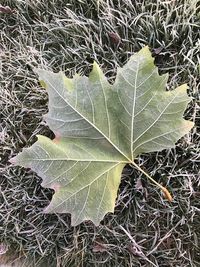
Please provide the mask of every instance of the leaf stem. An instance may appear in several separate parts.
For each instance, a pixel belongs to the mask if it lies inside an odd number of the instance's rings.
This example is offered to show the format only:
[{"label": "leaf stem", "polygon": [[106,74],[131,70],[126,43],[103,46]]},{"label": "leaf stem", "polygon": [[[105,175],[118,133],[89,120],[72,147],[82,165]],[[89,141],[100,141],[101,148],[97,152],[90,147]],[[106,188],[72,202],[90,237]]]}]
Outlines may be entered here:
[{"label": "leaf stem", "polygon": [[156,185],[161,189],[165,196],[170,202],[172,201],[172,197],[170,193],[167,188],[164,187],[153,179],[152,177],[141,168],[133,161],[132,164],[133,165],[147,177]]}]

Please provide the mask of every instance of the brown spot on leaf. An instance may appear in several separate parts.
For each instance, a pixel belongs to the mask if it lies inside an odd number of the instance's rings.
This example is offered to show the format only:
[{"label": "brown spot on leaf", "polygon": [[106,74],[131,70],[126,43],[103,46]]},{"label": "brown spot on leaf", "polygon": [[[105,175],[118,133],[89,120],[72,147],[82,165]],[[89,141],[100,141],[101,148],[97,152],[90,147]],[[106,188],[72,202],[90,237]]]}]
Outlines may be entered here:
[{"label": "brown spot on leaf", "polygon": [[50,188],[51,188],[56,192],[60,190],[61,186],[59,183],[53,183]]},{"label": "brown spot on leaf", "polygon": [[61,138],[60,134],[56,133],[55,136],[55,138],[53,140],[54,143],[58,144],[59,143]]}]

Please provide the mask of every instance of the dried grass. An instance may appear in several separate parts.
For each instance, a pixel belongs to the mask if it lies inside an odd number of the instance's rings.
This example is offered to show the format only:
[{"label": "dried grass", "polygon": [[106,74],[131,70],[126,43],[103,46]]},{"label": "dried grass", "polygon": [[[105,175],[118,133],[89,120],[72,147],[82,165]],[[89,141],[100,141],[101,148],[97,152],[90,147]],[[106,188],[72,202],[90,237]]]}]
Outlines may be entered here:
[{"label": "dried grass", "polygon": [[[200,160],[199,149],[200,133],[199,84],[200,18],[197,0],[173,1],[143,1],[119,0],[65,1],[61,0],[47,1],[4,0],[0,3],[15,10],[9,14],[0,14],[1,41],[0,46],[1,63],[0,67],[1,147],[1,182],[0,241],[9,246],[10,251],[16,250],[16,255],[22,255],[32,260],[30,266],[46,266],[89,266],[113,266],[117,267],[134,266],[158,266],[162,267],[179,266],[200,266],[200,185],[199,164]],[[176,85],[187,82],[190,88],[188,92],[193,98],[185,114],[186,118],[195,121],[196,127],[186,136],[179,141],[175,149],[143,155],[137,159],[138,163],[160,182],[169,187],[174,196],[174,200],[171,204],[164,200],[162,194],[145,179],[142,174],[128,166],[124,171],[114,214],[107,215],[98,228],[90,222],[86,222],[76,227],[70,227],[70,215],[45,215],[40,212],[49,202],[52,196],[52,190],[40,187],[41,179],[29,170],[9,166],[8,160],[19,152],[25,146],[30,146],[35,140],[35,135],[39,133],[52,138],[52,134],[43,121],[42,116],[47,110],[47,93],[39,86],[37,78],[31,68],[40,67],[57,71],[63,69],[68,76],[78,72],[87,75],[91,68],[91,63],[95,60],[101,65],[110,81],[114,79],[117,66],[122,66],[132,53],[139,50],[143,45],[150,45],[161,73],[170,72],[168,87],[173,89]]]}]

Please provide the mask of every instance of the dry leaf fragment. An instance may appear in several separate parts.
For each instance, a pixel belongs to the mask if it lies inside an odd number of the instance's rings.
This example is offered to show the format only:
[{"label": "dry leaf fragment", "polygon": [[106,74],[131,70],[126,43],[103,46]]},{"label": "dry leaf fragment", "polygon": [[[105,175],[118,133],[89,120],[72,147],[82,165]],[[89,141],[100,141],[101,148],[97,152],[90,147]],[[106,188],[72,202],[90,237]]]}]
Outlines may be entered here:
[{"label": "dry leaf fragment", "polygon": [[115,32],[108,32],[108,34],[110,38],[110,39],[112,42],[113,43],[117,45],[121,42],[121,39],[119,35]]},{"label": "dry leaf fragment", "polygon": [[15,12],[15,10],[10,8],[9,6],[4,6],[0,5],[0,13],[9,14],[11,14]]},{"label": "dry leaf fragment", "polygon": [[107,252],[108,250],[108,249],[107,245],[100,242],[95,241],[95,244],[93,246],[93,252]]}]

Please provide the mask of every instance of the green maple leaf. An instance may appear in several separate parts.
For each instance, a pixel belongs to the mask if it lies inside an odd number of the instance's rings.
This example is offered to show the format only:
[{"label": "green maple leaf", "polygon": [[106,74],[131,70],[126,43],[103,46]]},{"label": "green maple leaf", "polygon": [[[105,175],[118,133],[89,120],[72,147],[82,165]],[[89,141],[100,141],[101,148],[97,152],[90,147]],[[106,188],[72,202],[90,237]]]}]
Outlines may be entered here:
[{"label": "green maple leaf", "polygon": [[55,141],[43,136],[38,136],[38,141],[29,148],[26,148],[12,160],[15,164],[30,168],[43,178],[42,186],[55,189],[55,193],[49,206],[45,209],[45,213],[72,213],[72,224],[76,225],[85,220],[92,220],[97,226],[106,213],[114,211],[115,202],[123,168],[128,163],[133,164],[139,168],[134,162],[135,157],[142,153],[157,151],[173,147],[176,141],[185,134],[193,127],[193,123],[182,118],[185,109],[190,99],[186,93],[187,86],[183,85],[171,91],[165,91],[168,74],[159,76],[158,71],[153,62],[149,49],[146,47],[133,55],[124,67],[118,69],[116,79],[113,85],[109,83],[98,65],[94,63],[92,71],[88,77],[76,75],[71,79],[67,78],[62,72],[54,73],[43,70],[37,70],[41,80],[45,83],[49,97],[49,111],[45,118],[47,123],[56,136]]}]

